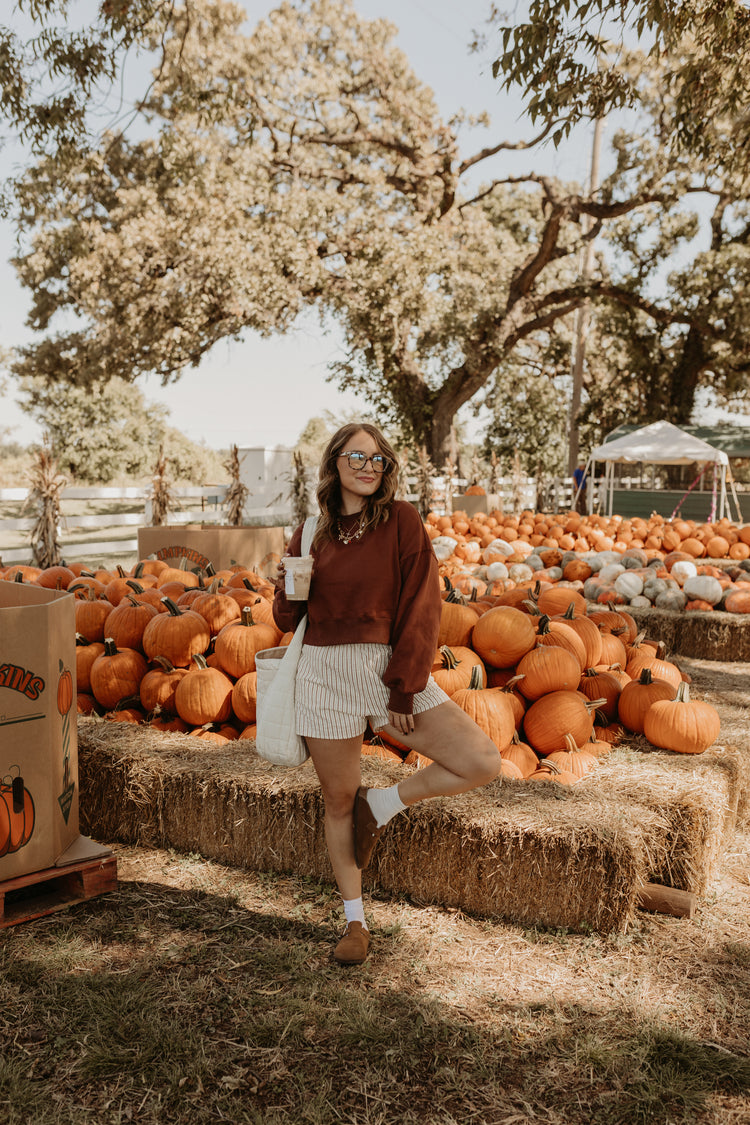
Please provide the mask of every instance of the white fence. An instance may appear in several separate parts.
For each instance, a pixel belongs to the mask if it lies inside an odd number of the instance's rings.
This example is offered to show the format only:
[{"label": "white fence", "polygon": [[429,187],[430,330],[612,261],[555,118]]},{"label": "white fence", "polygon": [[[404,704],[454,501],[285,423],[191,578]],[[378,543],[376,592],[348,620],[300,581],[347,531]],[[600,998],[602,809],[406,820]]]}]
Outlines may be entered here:
[{"label": "white fence", "polygon": [[[61,514],[58,536],[65,561],[104,557],[123,558],[138,551],[138,539],[129,529],[151,526],[150,487],[64,488],[61,493]],[[34,515],[22,514],[29,490],[22,488],[0,488],[0,561],[5,565],[31,562],[30,533],[36,521]],[[227,485],[205,485],[198,487],[176,488],[172,490],[173,505],[168,516],[169,525],[226,523],[224,504]],[[289,526],[292,518],[290,503],[276,495],[268,505],[245,508],[243,522],[247,526]],[[536,483],[530,478],[515,479],[505,478],[499,482],[500,507],[507,511],[536,505]],[[439,514],[451,510],[452,502],[445,492],[446,481],[437,479],[431,505]],[[556,496],[562,506],[570,501],[563,484]],[[466,482],[456,479],[450,483],[451,493],[459,493]],[[408,481],[411,491],[407,498],[415,500],[415,481]],[[311,496],[315,486],[311,481]]]},{"label": "white fence", "polygon": [[[120,488],[64,488],[61,493],[61,516],[58,534],[65,559],[71,561],[97,556],[125,556],[138,551],[138,538],[125,529],[150,526],[150,489],[132,487]],[[214,523],[219,524],[226,522],[224,503],[227,489],[226,485],[209,485],[199,487],[177,488],[172,490],[174,505],[167,518],[170,524]],[[0,516],[0,558],[3,564],[28,563],[31,557],[29,537],[35,522],[35,516]],[[292,517],[289,508],[246,508],[244,522],[248,525],[285,526]],[[0,510],[22,509],[28,497],[28,490],[20,488],[0,489]],[[88,506],[130,509],[95,513],[77,510]],[[112,535],[99,539],[99,534],[111,531]]]}]

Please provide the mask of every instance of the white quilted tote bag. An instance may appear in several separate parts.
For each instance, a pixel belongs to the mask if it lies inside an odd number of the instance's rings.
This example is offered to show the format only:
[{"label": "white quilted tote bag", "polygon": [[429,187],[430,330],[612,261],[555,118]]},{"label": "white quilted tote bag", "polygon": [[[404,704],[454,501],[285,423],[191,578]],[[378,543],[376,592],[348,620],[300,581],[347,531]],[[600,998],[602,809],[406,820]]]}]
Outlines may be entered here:
[{"label": "white quilted tote bag", "polygon": [[[305,742],[296,732],[295,713],[295,692],[297,668],[304,640],[307,618],[306,613],[300,621],[289,645],[263,650],[256,654],[257,688],[257,719],[256,752],[268,761],[279,766],[294,767],[303,763],[309,755]],[[308,555],[319,517],[313,516],[306,520],[302,533],[301,554]]]}]

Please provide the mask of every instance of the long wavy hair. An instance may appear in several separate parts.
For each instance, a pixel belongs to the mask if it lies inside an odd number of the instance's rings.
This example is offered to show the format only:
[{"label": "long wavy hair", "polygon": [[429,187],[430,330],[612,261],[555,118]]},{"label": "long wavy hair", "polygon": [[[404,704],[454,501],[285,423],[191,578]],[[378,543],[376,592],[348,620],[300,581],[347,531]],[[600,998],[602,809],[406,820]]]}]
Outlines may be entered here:
[{"label": "long wavy hair", "polygon": [[391,507],[397,491],[399,470],[397,454],[379,430],[373,424],[353,422],[342,426],[331,438],[322,456],[316,493],[321,515],[312,545],[316,548],[336,538],[336,525],[341,513],[341,492],[337,461],[341,453],[346,450],[354,435],[363,431],[373,438],[380,453],[388,460],[378,490],[364,501],[365,520],[364,529],[375,528],[379,523],[388,521]]}]

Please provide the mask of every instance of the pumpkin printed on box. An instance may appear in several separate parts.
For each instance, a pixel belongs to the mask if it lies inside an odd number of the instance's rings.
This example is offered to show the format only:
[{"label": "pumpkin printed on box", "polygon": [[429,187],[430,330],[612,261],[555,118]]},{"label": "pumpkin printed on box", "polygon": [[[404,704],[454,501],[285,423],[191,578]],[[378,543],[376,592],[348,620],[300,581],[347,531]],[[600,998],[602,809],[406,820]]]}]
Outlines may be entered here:
[{"label": "pumpkin printed on box", "polygon": [[35,811],[33,798],[25,786],[18,766],[14,766],[10,769],[17,771],[14,776],[11,772],[0,781],[0,857],[17,851],[28,843],[33,833],[35,818]]}]

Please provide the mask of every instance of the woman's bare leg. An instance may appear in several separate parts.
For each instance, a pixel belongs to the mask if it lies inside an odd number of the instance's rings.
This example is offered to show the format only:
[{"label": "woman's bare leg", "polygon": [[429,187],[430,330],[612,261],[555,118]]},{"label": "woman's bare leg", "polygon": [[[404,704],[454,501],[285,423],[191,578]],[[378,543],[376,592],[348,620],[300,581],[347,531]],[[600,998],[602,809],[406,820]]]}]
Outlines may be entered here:
[{"label": "woman's bare leg", "polygon": [[344,900],[359,899],[362,894],[361,873],[355,864],[352,824],[355,795],[361,783],[360,767],[362,735],[346,740],[305,739],[321,786],[325,807],[325,833],[328,850],[337,884]]},{"label": "woman's bare leg", "polygon": [[497,747],[475,722],[452,701],[447,701],[438,706],[414,716],[414,732],[406,734],[390,726],[384,728],[401,742],[433,760],[429,766],[415,771],[398,784],[398,793],[403,803],[408,806],[429,797],[459,794],[489,782],[500,773],[501,759]]}]

